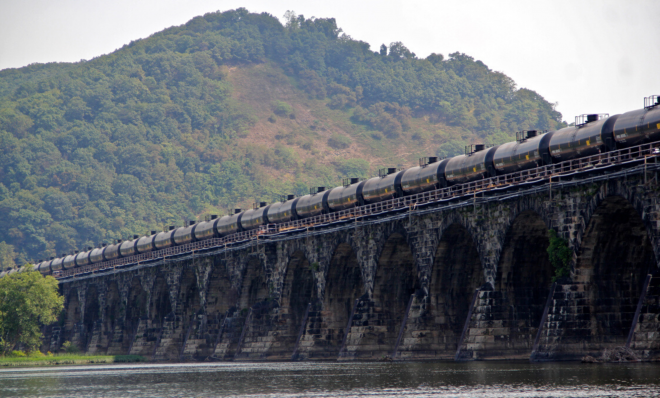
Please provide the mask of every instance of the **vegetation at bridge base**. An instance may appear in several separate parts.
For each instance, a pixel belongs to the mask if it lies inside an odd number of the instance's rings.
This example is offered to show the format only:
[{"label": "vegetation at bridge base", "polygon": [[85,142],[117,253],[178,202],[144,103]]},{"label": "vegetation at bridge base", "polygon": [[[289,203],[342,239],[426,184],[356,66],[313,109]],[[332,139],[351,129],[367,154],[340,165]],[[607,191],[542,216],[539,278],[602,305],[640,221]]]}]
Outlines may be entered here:
[{"label": "vegetation at bridge base", "polygon": [[557,234],[555,230],[551,229],[548,231],[549,237],[549,245],[547,249],[549,260],[555,271],[552,282],[556,281],[560,278],[570,276],[570,263],[572,256],[572,251],[568,246],[568,242]]},{"label": "vegetation at bridge base", "polygon": [[423,60],[399,41],[377,49],[344,33],[333,18],[309,18],[290,12],[283,24],[274,16],[239,10],[211,13],[129,44],[111,54],[73,64],[53,63],[0,71],[0,225],[0,241],[9,245],[0,251],[3,270],[14,262],[21,264],[172,225],[213,213],[222,214],[235,205],[246,208],[254,201],[272,201],[278,194],[305,194],[310,186],[336,186],[342,177],[368,177],[381,167],[413,166],[419,157],[432,155],[451,156],[461,153],[465,144],[483,141],[492,145],[513,139],[513,132],[524,129],[552,129],[562,126],[561,115],[535,91],[517,87],[512,79],[463,53],[431,54]]},{"label": "vegetation at bridge base", "polygon": [[42,353],[38,351],[34,351],[28,354],[22,351],[14,351],[9,354],[0,358],[0,367],[14,367],[37,366],[70,365],[101,364],[145,362],[145,358],[138,355],[91,355],[64,353],[62,354]]},{"label": "vegetation at bridge base", "polygon": [[56,321],[58,316],[63,308],[64,298],[58,293],[58,281],[50,276],[44,276],[39,272],[28,270],[23,272],[11,274],[0,279],[0,353],[3,357],[10,353],[20,344],[29,353],[35,352],[41,343],[41,326],[50,324]]}]

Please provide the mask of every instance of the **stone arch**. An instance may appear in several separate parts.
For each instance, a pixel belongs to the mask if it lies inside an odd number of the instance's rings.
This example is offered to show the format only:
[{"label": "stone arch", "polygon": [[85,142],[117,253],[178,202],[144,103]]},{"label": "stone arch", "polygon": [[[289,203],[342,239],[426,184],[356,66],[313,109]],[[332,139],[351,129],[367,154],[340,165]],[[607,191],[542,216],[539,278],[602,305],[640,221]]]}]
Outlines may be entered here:
[{"label": "stone arch", "polygon": [[446,227],[441,233],[435,253],[428,294],[428,309],[423,318],[426,330],[422,344],[418,349],[424,349],[436,358],[453,358],[458,347],[458,343],[469,312],[475,290],[483,285],[485,281],[479,253],[470,233],[461,223],[455,222]]},{"label": "stone arch", "polygon": [[589,348],[596,350],[625,344],[646,275],[657,270],[655,257],[646,226],[639,214],[628,200],[621,196],[607,196],[595,207],[582,237],[573,272],[573,281],[585,285],[585,297],[588,303],[585,309],[588,315],[581,319],[581,324],[590,331],[586,339],[590,343]]},{"label": "stone arch", "polygon": [[280,306],[278,324],[285,324],[279,333],[279,341],[278,348],[270,350],[273,355],[277,355],[276,351],[279,351],[279,355],[283,358],[290,359],[294,349],[302,323],[309,304],[316,303],[317,299],[317,289],[312,267],[308,259],[302,251],[296,251],[290,257],[284,277],[280,299]]},{"label": "stone arch", "polygon": [[88,344],[101,317],[101,307],[99,301],[99,297],[98,290],[96,285],[91,285],[88,289],[86,295],[85,306],[83,314],[83,337],[81,340],[81,345],[80,349],[86,351]]},{"label": "stone arch", "polygon": [[[366,327],[359,346],[356,350],[357,356],[368,357],[380,357],[392,354],[411,296],[420,288],[415,264],[415,259],[404,234],[395,230],[388,237],[383,246],[378,259],[371,297],[371,302],[367,309],[362,307],[361,311],[366,313],[362,316],[367,322],[357,322],[362,326]],[[353,326],[359,326],[355,322]]]},{"label": "stone arch", "polygon": [[501,358],[528,358],[531,352],[552,283],[554,272],[547,253],[549,244],[548,227],[539,214],[532,210],[525,210],[517,214],[506,233],[496,272],[495,291],[488,293],[493,300],[491,305],[487,308],[489,317],[500,322],[497,326],[501,332],[485,355]]}]

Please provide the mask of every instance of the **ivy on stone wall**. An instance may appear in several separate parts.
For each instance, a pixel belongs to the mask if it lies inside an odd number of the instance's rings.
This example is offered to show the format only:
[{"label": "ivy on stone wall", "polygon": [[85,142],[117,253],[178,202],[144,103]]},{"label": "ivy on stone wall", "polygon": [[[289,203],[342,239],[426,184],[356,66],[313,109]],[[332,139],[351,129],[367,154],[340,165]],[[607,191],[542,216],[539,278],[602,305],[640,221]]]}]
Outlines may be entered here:
[{"label": "ivy on stone wall", "polygon": [[552,229],[548,230],[549,236],[549,244],[547,251],[550,261],[555,271],[555,274],[552,280],[554,282],[558,279],[564,277],[569,276],[570,272],[570,261],[572,256],[572,252],[568,245],[567,240],[558,235],[556,231]]}]

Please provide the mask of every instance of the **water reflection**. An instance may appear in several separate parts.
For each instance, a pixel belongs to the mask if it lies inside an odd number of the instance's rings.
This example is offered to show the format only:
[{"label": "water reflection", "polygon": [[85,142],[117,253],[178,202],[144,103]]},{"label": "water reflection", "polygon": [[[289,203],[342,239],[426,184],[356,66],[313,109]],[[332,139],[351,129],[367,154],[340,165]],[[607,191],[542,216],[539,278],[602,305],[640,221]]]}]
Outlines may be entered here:
[{"label": "water reflection", "polygon": [[464,397],[477,395],[487,397],[635,397],[660,396],[660,366],[652,364],[588,365],[573,363],[557,363],[541,364],[480,362],[448,363],[250,363],[131,365],[13,369],[0,370],[0,397],[204,397],[227,396],[328,397],[334,396],[347,397],[367,396],[388,397]]}]

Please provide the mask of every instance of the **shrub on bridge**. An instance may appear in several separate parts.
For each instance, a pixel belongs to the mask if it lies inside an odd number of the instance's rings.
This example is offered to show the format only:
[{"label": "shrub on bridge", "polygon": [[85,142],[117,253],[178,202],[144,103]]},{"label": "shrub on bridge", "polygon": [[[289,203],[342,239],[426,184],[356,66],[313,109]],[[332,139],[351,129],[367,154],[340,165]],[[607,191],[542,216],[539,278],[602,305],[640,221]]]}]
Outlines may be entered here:
[{"label": "shrub on bridge", "polygon": [[547,249],[549,260],[555,270],[555,274],[552,281],[554,282],[558,279],[570,275],[570,261],[572,257],[572,251],[568,246],[568,242],[557,234],[558,233],[550,228],[549,233],[549,245]]}]

